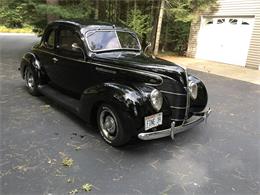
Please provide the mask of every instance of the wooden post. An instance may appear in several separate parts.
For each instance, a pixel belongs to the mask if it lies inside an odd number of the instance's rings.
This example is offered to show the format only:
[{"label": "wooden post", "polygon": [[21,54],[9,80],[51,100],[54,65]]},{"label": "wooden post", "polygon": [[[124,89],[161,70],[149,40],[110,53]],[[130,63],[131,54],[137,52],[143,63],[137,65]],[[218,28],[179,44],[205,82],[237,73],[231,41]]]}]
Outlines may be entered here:
[{"label": "wooden post", "polygon": [[154,55],[158,55],[159,46],[160,40],[161,29],[163,16],[164,12],[165,2],[165,0],[161,0],[160,10],[159,12],[159,16],[158,20],[156,33],[155,44],[154,51]]}]

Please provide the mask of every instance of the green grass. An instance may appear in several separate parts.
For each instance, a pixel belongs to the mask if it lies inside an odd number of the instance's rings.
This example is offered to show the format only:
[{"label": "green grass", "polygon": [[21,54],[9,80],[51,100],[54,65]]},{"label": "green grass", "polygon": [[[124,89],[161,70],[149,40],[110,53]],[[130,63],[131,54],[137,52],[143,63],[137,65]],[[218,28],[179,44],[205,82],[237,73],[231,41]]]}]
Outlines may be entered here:
[{"label": "green grass", "polygon": [[9,28],[3,25],[0,25],[0,32],[5,33],[33,33],[33,28],[30,26],[26,26],[22,28]]}]

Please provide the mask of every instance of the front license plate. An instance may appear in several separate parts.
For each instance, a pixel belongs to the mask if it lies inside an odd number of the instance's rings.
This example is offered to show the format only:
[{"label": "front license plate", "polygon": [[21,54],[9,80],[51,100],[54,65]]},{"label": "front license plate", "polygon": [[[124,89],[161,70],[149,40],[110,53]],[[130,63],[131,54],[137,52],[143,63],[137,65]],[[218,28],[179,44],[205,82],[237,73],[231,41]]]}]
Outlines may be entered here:
[{"label": "front license plate", "polygon": [[145,131],[158,126],[161,125],[162,125],[163,115],[161,111],[160,113],[159,113],[145,117],[144,119],[145,125]]}]

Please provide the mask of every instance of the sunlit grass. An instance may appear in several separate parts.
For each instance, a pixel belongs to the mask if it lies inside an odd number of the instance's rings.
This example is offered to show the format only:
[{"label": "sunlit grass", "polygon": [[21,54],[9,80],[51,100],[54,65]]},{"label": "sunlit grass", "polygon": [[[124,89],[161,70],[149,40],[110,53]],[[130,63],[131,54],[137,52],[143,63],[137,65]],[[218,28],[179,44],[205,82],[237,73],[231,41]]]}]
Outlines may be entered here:
[{"label": "sunlit grass", "polygon": [[33,30],[31,26],[26,26],[22,28],[9,28],[5,26],[1,25],[0,26],[0,32],[5,33],[33,33]]}]

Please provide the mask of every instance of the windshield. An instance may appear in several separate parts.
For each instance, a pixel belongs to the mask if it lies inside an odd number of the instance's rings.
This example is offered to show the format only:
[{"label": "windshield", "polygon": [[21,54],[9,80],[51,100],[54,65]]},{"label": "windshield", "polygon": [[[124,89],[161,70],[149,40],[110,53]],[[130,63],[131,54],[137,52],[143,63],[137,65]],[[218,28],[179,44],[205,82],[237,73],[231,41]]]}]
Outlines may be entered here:
[{"label": "windshield", "polygon": [[115,31],[91,31],[87,32],[86,37],[87,35],[87,42],[89,47],[91,51],[101,51],[114,50],[118,50],[122,49],[123,50],[135,50],[139,51],[141,48],[138,40],[134,34],[130,32],[122,31],[117,31],[113,30]]}]

